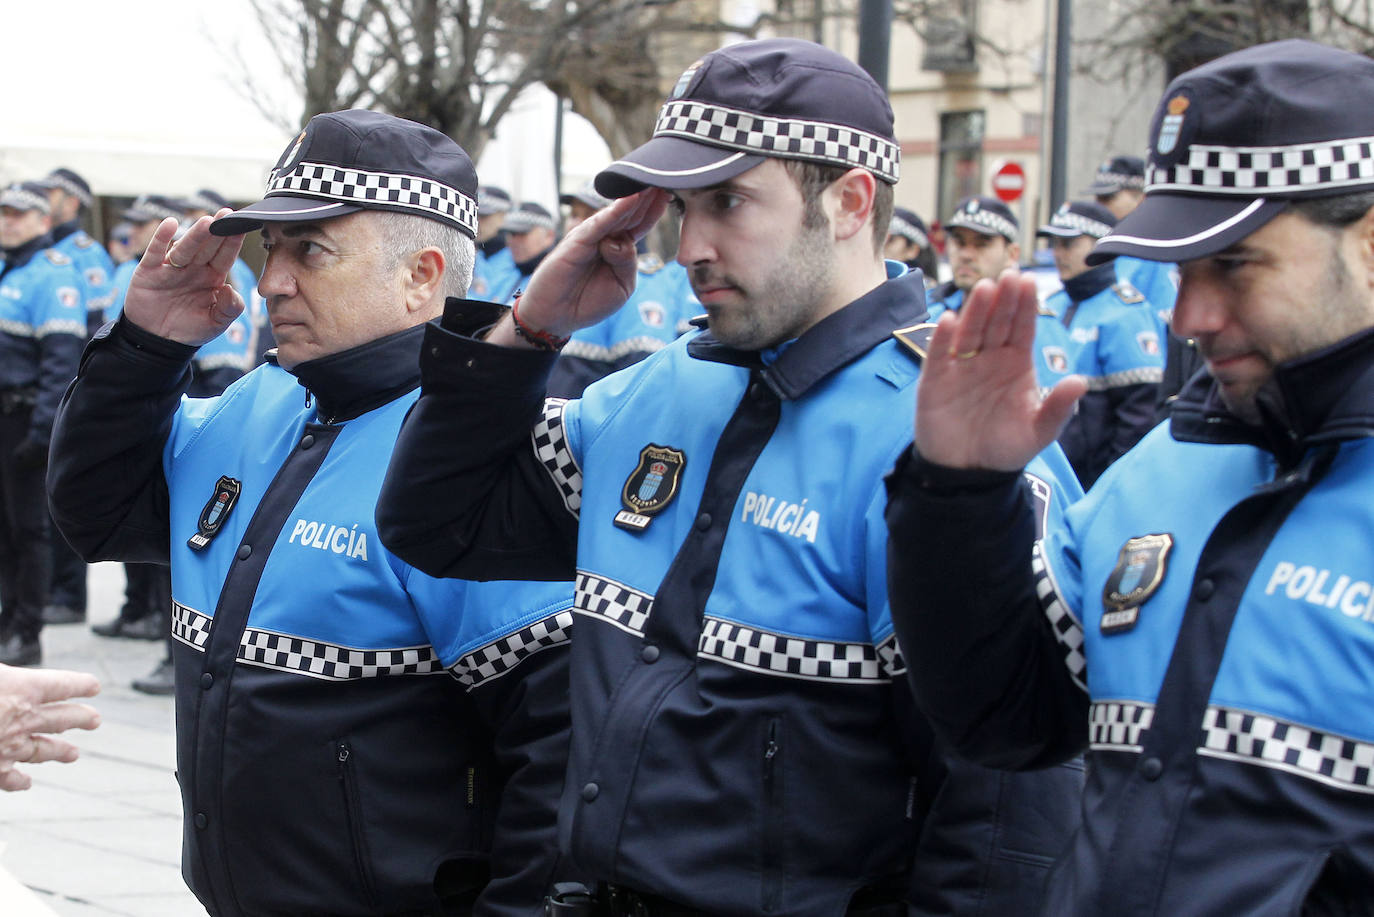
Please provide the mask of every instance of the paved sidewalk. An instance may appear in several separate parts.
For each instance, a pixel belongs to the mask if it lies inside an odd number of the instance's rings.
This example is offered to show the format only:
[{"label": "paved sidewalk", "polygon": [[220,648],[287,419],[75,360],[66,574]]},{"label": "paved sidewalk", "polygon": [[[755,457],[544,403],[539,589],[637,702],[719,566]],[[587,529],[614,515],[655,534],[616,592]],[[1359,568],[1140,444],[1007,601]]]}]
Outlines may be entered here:
[{"label": "paved sidewalk", "polygon": [[120,564],[99,564],[90,568],[90,606],[87,624],[47,626],[42,636],[45,666],[90,671],[102,681],[102,691],[92,702],[102,713],[102,724],[95,732],[70,734],[82,752],[77,763],[28,766],[34,787],[20,793],[0,793],[0,915],[7,917],[49,912],[68,917],[124,916],[133,917],[195,917],[206,913],[186,888],[180,874],[180,801],[175,779],[172,699],[141,694],[130,689],[131,680],[149,673],[165,651],[161,642],[100,638],[90,632],[89,625],[114,618],[122,601],[124,578]]}]

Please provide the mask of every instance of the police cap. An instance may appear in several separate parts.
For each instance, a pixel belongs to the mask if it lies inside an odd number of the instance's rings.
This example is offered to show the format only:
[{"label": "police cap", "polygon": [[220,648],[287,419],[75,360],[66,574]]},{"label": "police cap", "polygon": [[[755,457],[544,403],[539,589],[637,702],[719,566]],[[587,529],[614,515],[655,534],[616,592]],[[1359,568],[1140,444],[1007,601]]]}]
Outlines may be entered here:
[{"label": "police cap", "polygon": [[486,216],[508,212],[512,206],[512,200],[510,194],[505,190],[495,185],[484,185],[478,189],[478,216]]},{"label": "police cap", "polygon": [[466,152],[449,137],[430,127],[382,113],[360,110],[347,110],[314,116],[286,148],[270,175],[264,199],[216,220],[210,227],[214,235],[241,234],[258,228],[265,222],[318,221],[369,209],[412,214],[453,226],[474,239],[476,233],[477,183],[475,170]]},{"label": "police cap", "polygon": [[1145,163],[1141,157],[1120,155],[1109,158],[1099,165],[1094,177],[1094,182],[1082,193],[1095,196],[1107,196],[1122,190],[1143,190],[1145,186]]},{"label": "police cap", "polygon": [[973,196],[960,202],[951,218],[945,224],[947,229],[963,227],[983,235],[1000,235],[1013,243],[1019,235],[1019,222],[1005,203],[995,198],[984,196]]},{"label": "police cap", "polygon": [[160,195],[140,195],[121,215],[121,219],[134,223],[144,223],[155,220],[161,220],[169,217],[181,220],[183,213],[181,202],[174,198]]},{"label": "police cap", "polygon": [[1176,77],[1167,88],[1152,121],[1145,198],[1087,257],[1090,264],[1121,254],[1161,261],[1186,261],[1222,251],[1259,229],[1294,200],[1345,195],[1374,189],[1374,108],[1350,102],[1374,94],[1374,59],[1301,39],[1257,45],[1222,57]]},{"label": "police cap", "polygon": [[579,202],[595,210],[599,210],[609,205],[612,201],[597,193],[593,182],[589,181],[575,191],[562,194],[559,199],[560,204],[571,206],[574,202]]},{"label": "police cap", "polygon": [[886,94],[865,71],[838,53],[808,41],[779,38],[738,43],[706,54],[682,74],[661,110],[651,139],[595,176],[596,191],[610,198],[625,197],[648,186],[673,189],[699,188],[719,184],[752,168],[771,156],[867,170],[892,185],[899,177],[900,151],[894,135],[893,116]]},{"label": "police cap", "polygon": [[70,169],[63,167],[52,170],[41,182],[50,188],[55,188],[78,199],[82,207],[90,207],[94,201],[89,184],[82,176]]},{"label": "police cap", "polygon": [[1037,237],[1053,237],[1069,238],[1084,236],[1100,239],[1108,235],[1117,224],[1117,218],[1105,207],[1093,202],[1065,202],[1052,216],[1049,222],[1041,226],[1036,233]]},{"label": "police cap", "polygon": [[552,214],[540,204],[532,202],[522,202],[519,207],[509,213],[502,226],[502,230],[511,234],[521,234],[537,228],[545,228],[555,232],[557,224]]},{"label": "police cap", "polygon": [[52,212],[47,194],[49,186],[42,182],[27,181],[12,184],[0,192],[0,206],[22,211],[37,211],[46,214]]},{"label": "police cap", "polygon": [[213,215],[219,210],[230,206],[229,201],[224,197],[212,189],[201,189],[182,201],[184,210],[194,210],[205,211]]},{"label": "police cap", "polygon": [[888,235],[895,235],[903,238],[923,249],[929,247],[930,243],[927,227],[918,215],[912,210],[901,207],[894,207],[888,230]]}]

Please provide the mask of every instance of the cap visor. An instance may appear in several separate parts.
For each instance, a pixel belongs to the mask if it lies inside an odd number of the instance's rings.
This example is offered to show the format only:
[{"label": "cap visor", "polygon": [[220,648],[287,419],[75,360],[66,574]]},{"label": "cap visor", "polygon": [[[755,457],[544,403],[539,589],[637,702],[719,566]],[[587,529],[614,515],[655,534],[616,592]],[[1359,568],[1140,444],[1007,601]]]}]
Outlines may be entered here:
[{"label": "cap visor", "polygon": [[1111,195],[1122,189],[1123,191],[1123,186],[1111,183],[1094,183],[1083,190],[1081,193],[1085,195],[1098,196],[1104,196]]},{"label": "cap visor", "polygon": [[622,198],[651,187],[670,189],[683,189],[707,187],[721,183],[752,168],[762,162],[766,157],[734,150],[728,150],[680,138],[664,136],[652,139],[622,159],[612,163],[594,178],[594,187],[598,193],[611,199]]},{"label": "cap visor", "polygon": [[965,221],[954,219],[945,224],[945,229],[960,228],[965,228],[982,235],[993,236],[999,236],[1002,234],[994,229],[981,223],[977,223],[970,221]]},{"label": "cap visor", "polygon": [[1052,236],[1062,238],[1070,238],[1086,234],[1080,230],[1064,227],[1059,227],[1046,225],[1039,228],[1036,232],[1036,237],[1043,237]]},{"label": "cap visor", "polygon": [[1137,208],[1123,219],[1113,231],[1098,242],[1086,260],[1089,265],[1099,264],[1114,256],[1125,255],[1153,261],[1180,262],[1208,256],[1230,247],[1261,227],[1285,208],[1287,201],[1262,198],[1241,198],[1237,199],[1195,195],[1156,193],[1147,195]]},{"label": "cap visor", "polygon": [[238,235],[258,229],[266,222],[302,222],[328,219],[360,211],[360,206],[313,198],[282,196],[273,196],[215,220],[210,227],[211,234],[221,236]]}]

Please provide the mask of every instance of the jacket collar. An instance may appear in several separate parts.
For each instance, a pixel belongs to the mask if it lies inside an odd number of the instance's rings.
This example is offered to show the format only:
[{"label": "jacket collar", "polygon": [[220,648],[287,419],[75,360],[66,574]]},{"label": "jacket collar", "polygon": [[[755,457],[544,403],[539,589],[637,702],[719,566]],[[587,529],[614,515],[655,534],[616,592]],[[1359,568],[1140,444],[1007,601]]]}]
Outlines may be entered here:
[{"label": "jacket collar", "polygon": [[64,223],[60,224],[53,227],[52,232],[54,243],[60,242],[76,232],[80,229],[80,225],[79,220],[74,219]]},{"label": "jacket collar", "polygon": [[1117,283],[1117,277],[1115,265],[1111,260],[1062,282],[1063,288],[1070,300],[1076,303],[1085,301]]},{"label": "jacket collar", "polygon": [[1205,369],[1191,379],[1175,402],[1169,431],[1179,441],[1238,443],[1253,445],[1274,453],[1282,467],[1291,467],[1310,446],[1374,436],[1374,327],[1353,335],[1326,348],[1281,364],[1257,397],[1262,421],[1259,425],[1247,423],[1225,408],[1214,380]]},{"label": "jacket collar", "polygon": [[528,276],[532,275],[544,258],[554,249],[551,245],[550,248],[546,249],[528,260],[521,262],[516,262],[516,266],[522,275]]},{"label": "jacket collar", "polygon": [[43,233],[31,240],[14,248],[4,249],[4,258],[6,269],[21,267],[25,265],[39,252],[49,247],[54,243],[51,233]]},{"label": "jacket collar", "polygon": [[497,254],[506,247],[506,240],[503,234],[498,232],[490,238],[477,246],[484,255],[489,258]]},{"label": "jacket collar", "polygon": [[759,351],[738,351],[716,340],[709,329],[688,343],[688,354],[698,359],[759,369],[764,380],[780,399],[798,399],[820,380],[856,359],[891,337],[894,330],[922,322],[927,318],[924,286],[921,273],[912,272],[891,278],[868,293],[820,321],[787,346],[766,367]]},{"label": "jacket collar", "polygon": [[[301,363],[290,371],[318,402],[318,415],[326,424],[350,420],[391,401],[417,387],[420,381],[419,358],[425,325],[417,326],[374,340],[345,351]],[[275,350],[270,356],[275,362]]]}]

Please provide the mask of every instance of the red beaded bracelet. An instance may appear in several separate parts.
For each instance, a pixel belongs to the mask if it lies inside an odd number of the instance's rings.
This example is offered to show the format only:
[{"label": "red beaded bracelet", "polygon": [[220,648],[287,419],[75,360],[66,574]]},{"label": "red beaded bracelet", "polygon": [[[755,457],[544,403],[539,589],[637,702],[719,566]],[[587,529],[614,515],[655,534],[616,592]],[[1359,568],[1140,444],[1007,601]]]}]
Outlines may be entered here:
[{"label": "red beaded bracelet", "polygon": [[558,351],[569,342],[569,337],[559,337],[545,331],[541,331],[528,326],[520,319],[517,309],[523,291],[517,291],[512,301],[511,310],[515,333],[539,349],[547,351]]}]

